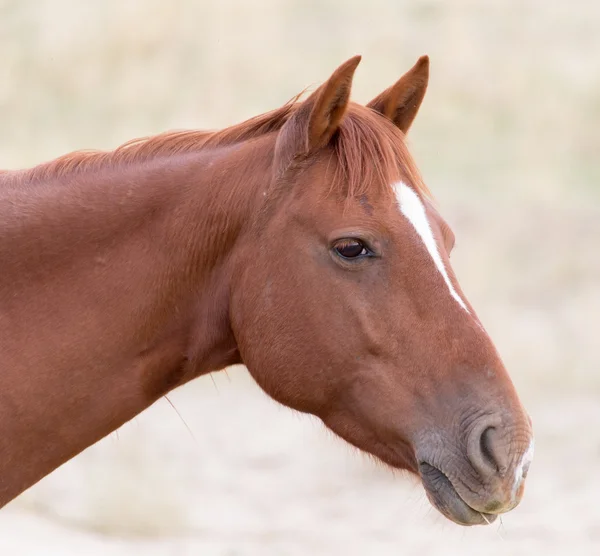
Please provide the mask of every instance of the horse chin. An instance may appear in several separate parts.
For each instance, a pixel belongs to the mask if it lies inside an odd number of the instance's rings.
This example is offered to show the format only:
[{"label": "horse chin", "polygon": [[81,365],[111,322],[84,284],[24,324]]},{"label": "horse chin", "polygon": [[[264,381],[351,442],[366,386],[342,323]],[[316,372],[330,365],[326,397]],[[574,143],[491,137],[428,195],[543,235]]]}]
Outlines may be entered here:
[{"label": "horse chin", "polygon": [[419,473],[428,497],[433,506],[441,512],[446,517],[452,521],[460,525],[466,526],[491,524],[497,517],[497,515],[484,513],[475,510],[468,505],[458,494],[452,483],[444,473],[435,467],[426,463],[419,463]]}]

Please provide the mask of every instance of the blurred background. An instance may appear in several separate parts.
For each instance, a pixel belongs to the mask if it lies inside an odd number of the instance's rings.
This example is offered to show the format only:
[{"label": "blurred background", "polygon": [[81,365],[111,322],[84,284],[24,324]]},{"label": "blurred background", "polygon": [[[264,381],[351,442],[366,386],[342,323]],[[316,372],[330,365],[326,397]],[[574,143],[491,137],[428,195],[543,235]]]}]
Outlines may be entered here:
[{"label": "blurred background", "polygon": [[458,237],[453,262],[463,288],[491,334],[532,417],[536,434],[536,452],[523,504],[491,527],[466,529],[453,525],[431,509],[419,484],[403,473],[394,473],[345,445],[314,420],[281,407],[264,395],[241,367],[202,378],[169,396],[190,430],[164,398],[126,426],[67,464],[0,511],[0,555],[201,555],[597,554],[600,549],[600,331],[600,5],[597,1],[523,0],[290,0],[216,1],[168,0],[0,0],[0,168],[24,168],[79,148],[113,148],[129,139],[170,129],[223,127],[278,106],[307,86],[316,86],[352,54],[364,54],[355,78],[354,99],[365,103],[392,83],[424,53],[431,55],[430,89],[410,135],[411,148],[425,178]]}]

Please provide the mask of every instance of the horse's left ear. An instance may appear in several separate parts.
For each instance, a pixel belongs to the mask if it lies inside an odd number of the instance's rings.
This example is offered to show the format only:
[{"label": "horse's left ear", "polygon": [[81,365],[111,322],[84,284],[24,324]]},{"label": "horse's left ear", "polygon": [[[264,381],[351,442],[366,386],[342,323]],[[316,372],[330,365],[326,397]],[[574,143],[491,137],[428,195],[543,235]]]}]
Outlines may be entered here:
[{"label": "horse's left ear", "polygon": [[425,95],[429,78],[429,56],[421,56],[413,67],[393,85],[370,102],[367,106],[389,118],[402,132],[407,133],[417,113]]}]

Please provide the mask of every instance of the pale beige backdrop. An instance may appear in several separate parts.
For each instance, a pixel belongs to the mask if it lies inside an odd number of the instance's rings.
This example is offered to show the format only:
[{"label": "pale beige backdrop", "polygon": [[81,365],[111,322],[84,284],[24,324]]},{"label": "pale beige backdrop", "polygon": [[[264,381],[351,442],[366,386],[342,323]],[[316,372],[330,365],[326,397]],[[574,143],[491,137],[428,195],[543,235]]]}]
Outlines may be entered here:
[{"label": "pale beige backdrop", "polygon": [[259,391],[242,368],[198,381],[171,395],[192,434],[164,400],[0,511],[0,555],[201,555],[600,554],[600,162],[600,5],[597,1],[527,0],[250,0],[193,1],[177,0],[0,0],[0,168],[26,167],[77,148],[112,148],[131,138],[172,128],[224,126],[280,105],[306,86],[319,84],[341,61],[360,52],[364,57],[356,75],[354,98],[365,102],[395,80],[424,52],[432,57],[431,87],[410,137],[416,160],[458,237],[453,261],[462,285],[499,347],[534,421],[538,442],[524,503],[497,525],[465,530],[446,521],[430,508],[421,489],[412,479],[378,466],[324,431],[320,423],[278,406]]}]

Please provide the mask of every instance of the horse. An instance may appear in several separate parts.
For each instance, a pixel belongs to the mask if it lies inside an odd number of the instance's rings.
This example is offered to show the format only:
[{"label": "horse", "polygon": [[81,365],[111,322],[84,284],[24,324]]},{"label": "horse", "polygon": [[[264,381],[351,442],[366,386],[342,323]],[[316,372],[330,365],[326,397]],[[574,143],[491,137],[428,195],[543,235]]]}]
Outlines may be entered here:
[{"label": "horse", "polygon": [[265,393],[282,405],[315,416],[342,439],[393,468],[407,470],[420,480],[432,505],[453,522],[464,525],[487,524],[519,504],[533,453],[532,423],[494,345],[460,287],[449,262],[455,239],[409,152],[405,138],[425,96],[429,78],[429,58],[423,55],[398,81],[364,106],[350,101],[352,81],[361,57],[343,62],[313,94],[299,96],[275,110],[218,131],[174,131],[131,141],[112,151],[78,151],[28,169],[0,172],[0,507],[89,446],[111,433],[175,388],[208,373],[242,363]]}]

